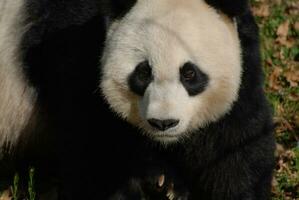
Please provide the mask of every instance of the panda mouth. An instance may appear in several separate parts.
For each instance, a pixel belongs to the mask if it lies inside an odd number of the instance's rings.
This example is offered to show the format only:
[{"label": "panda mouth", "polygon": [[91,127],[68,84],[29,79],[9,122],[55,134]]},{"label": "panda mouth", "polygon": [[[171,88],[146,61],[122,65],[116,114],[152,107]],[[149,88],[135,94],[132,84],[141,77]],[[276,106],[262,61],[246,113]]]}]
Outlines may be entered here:
[{"label": "panda mouth", "polygon": [[177,135],[179,135],[177,131],[179,130],[176,128],[172,128],[170,129],[165,131],[161,131],[156,129],[152,129],[151,131],[151,135],[152,134],[156,137],[161,137],[159,138],[167,137],[174,138],[179,136]]},{"label": "panda mouth", "polygon": [[167,132],[160,132],[160,131],[157,133],[158,132],[152,133],[153,137],[159,140],[162,139],[177,139],[179,136],[179,134],[173,132],[175,132],[174,130],[170,130],[166,133]]},{"label": "panda mouth", "polygon": [[154,140],[158,141],[167,142],[175,141],[179,138],[181,134],[179,132],[180,128],[179,127],[181,126],[173,127],[163,131],[153,127],[154,126],[151,126],[147,123],[146,122],[142,128],[148,136]]},{"label": "panda mouth", "polygon": [[155,137],[159,138],[176,138],[179,136],[175,135],[159,135]]}]

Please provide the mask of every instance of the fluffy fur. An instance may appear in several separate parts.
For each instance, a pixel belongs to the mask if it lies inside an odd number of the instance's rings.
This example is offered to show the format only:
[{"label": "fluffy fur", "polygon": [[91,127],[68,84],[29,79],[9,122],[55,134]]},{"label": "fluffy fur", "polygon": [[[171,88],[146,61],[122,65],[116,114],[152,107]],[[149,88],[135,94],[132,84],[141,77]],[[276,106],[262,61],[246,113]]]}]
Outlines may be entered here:
[{"label": "fluffy fur", "polygon": [[21,43],[21,35],[25,32],[27,27],[23,23],[22,19],[24,11],[23,10],[24,3],[22,0],[16,1],[7,1],[5,0],[0,3],[0,58],[0,147],[4,145],[5,142],[15,143],[25,128],[31,118],[35,102],[35,90],[29,85],[27,80],[23,73],[21,59],[21,52],[19,51]]},{"label": "fluffy fur", "polygon": [[[178,4],[171,4],[169,0],[141,0],[85,0],[60,1],[56,0],[17,0],[0,2],[0,38],[9,38],[0,42],[0,82],[7,86],[0,85],[0,131],[17,128],[18,131],[6,131],[0,133],[2,138],[15,138],[13,155],[4,153],[0,163],[0,187],[5,187],[4,180],[11,181],[15,170],[21,171],[21,177],[27,177],[28,166],[35,166],[37,199],[61,199],[65,200],[88,199],[92,200],[103,199],[157,200],[171,198],[177,199],[234,200],[263,200],[269,197],[271,177],[274,164],[274,141],[272,132],[273,124],[262,86],[262,74],[259,55],[258,29],[245,1],[175,0]],[[201,47],[190,49],[195,55],[194,63],[213,80],[219,75],[212,66],[222,64],[221,73],[232,78],[224,80],[230,87],[221,89],[227,102],[207,109],[208,120],[195,125],[183,139],[165,146],[148,136],[142,126],[137,127],[135,121],[142,120],[141,116],[157,117],[160,112],[153,110],[145,115],[138,111],[138,105],[133,105],[128,113],[128,100],[132,104],[139,102],[141,97],[129,91],[126,77],[138,63],[135,55],[130,59],[130,51],[110,55],[116,48],[107,43],[123,43],[134,48],[138,53],[143,44],[151,48],[141,56],[150,53],[156,56],[152,64],[161,66],[162,74],[155,68],[155,74],[161,76],[161,81],[168,77],[173,80],[174,68],[177,72],[185,57],[191,59],[178,38],[168,37],[168,30],[173,31],[192,48],[197,41]],[[178,105],[172,98],[188,103],[191,98],[177,81],[169,81],[175,84],[156,82],[150,92],[157,90],[157,96],[147,93],[149,102],[155,101],[165,112],[158,116],[167,118],[184,113],[194,116],[196,109],[180,110],[182,105]],[[119,72],[112,65],[109,74],[105,64],[99,66],[108,26],[108,38],[102,64],[111,59],[123,66],[120,60],[127,63]],[[169,30],[158,28],[148,20],[149,26],[136,26],[143,15],[157,20]],[[113,87],[101,93],[98,84],[105,85],[102,81],[115,76],[118,93]],[[193,19],[188,12],[193,12],[197,17],[199,29],[195,27]],[[125,31],[129,31],[123,27],[133,27],[131,34],[121,35]],[[208,37],[208,33],[220,38],[215,41]],[[204,40],[191,33],[194,31],[203,36]],[[154,16],[167,12],[171,14],[162,17]],[[131,42],[131,37],[141,40],[137,43]],[[207,93],[210,87],[220,84],[216,82],[205,89]],[[111,101],[119,102],[117,106],[110,106]],[[221,97],[218,103],[223,97],[214,90],[215,97]],[[158,10],[148,11],[161,4]],[[230,57],[225,60],[217,54]],[[170,101],[169,105],[163,102],[164,98]],[[35,123],[29,124],[33,115]],[[23,16],[21,23],[16,16]],[[186,30],[180,29],[180,21]],[[211,48],[215,53],[205,52]],[[168,92],[174,89],[181,93]],[[201,63],[202,56],[207,64]],[[145,4],[149,5],[137,12]],[[194,101],[202,97],[194,96]],[[121,60],[119,56],[127,56]],[[164,56],[159,57],[158,51]],[[226,51],[229,46],[232,50]],[[4,126],[2,120],[6,119]]]},{"label": "fluffy fur", "polygon": [[[100,14],[100,2],[95,0],[82,1],[78,0],[64,2],[53,0],[40,1],[32,0],[5,1],[0,1],[0,152],[0,190],[8,188],[16,171],[21,175],[20,187],[27,184],[28,168],[33,165],[36,169],[35,179],[36,183],[37,199],[44,199],[43,194],[52,193],[56,196],[57,190],[61,191],[59,195],[60,200],[69,190],[68,185],[73,188],[68,182],[74,177],[79,177],[85,173],[78,167],[69,167],[77,163],[77,158],[89,153],[87,140],[99,140],[97,133],[100,132],[96,120],[100,119],[99,112],[93,108],[99,107],[97,90],[99,69],[98,65],[105,35],[105,21],[104,16]],[[11,143],[11,149],[6,149],[7,143]]]}]

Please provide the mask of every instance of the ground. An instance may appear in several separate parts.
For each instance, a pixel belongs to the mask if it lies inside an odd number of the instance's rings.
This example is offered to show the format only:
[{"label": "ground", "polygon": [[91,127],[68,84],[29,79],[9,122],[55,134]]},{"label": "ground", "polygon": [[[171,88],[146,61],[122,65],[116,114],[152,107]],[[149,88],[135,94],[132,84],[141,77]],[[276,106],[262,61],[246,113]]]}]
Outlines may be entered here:
[{"label": "ground", "polygon": [[[252,0],[252,9],[260,28],[261,48],[262,57],[265,75],[265,90],[273,109],[276,126],[275,132],[277,141],[277,152],[276,150],[277,163],[274,175],[272,187],[272,200],[299,200],[299,0]],[[16,176],[11,187],[11,192],[4,192],[0,200],[11,200],[10,196],[14,196],[16,200],[18,195],[17,188],[19,176]],[[28,191],[28,200],[35,200],[34,185],[33,175],[34,171],[30,170],[29,174],[31,182]]]},{"label": "ground", "polygon": [[264,70],[266,76],[265,83],[265,88],[268,98],[272,105],[274,111],[276,127],[275,131],[277,142],[277,164],[273,181],[272,195],[272,199],[277,200],[299,200],[299,0],[252,0],[252,9],[260,28],[261,48]]}]

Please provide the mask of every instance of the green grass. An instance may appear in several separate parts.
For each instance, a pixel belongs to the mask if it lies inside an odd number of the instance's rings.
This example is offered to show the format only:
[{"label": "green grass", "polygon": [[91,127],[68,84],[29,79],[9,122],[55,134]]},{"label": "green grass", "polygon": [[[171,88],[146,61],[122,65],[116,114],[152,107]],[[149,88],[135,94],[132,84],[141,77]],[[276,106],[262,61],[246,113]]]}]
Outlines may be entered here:
[{"label": "green grass", "polygon": [[28,190],[29,200],[35,200],[36,196],[36,193],[34,187],[34,175],[35,171],[34,168],[31,168],[29,171],[29,177],[28,186]]},{"label": "green grass", "polygon": [[[13,200],[36,200],[36,195],[34,181],[34,176],[35,172],[34,168],[30,168],[28,174],[28,183],[27,185],[28,189],[24,191],[20,189],[20,182],[22,181],[19,175],[17,174],[15,174],[11,188],[9,189],[9,193],[11,193],[11,196]],[[2,195],[2,193],[0,193],[0,198]]]},{"label": "green grass", "polygon": [[17,173],[14,177],[13,186],[11,190],[13,199],[16,200],[18,199],[19,189],[19,176]]}]

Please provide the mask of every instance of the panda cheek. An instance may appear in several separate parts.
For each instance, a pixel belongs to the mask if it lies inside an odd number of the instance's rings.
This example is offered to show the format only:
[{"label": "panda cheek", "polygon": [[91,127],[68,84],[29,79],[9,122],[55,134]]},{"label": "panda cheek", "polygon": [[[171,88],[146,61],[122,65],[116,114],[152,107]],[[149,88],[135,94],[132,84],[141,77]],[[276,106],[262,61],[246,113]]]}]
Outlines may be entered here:
[{"label": "panda cheek", "polygon": [[143,96],[139,98],[139,102],[138,104],[139,110],[139,114],[142,120],[146,120],[148,108],[149,106],[149,94],[147,89],[146,89]]},{"label": "panda cheek", "polygon": [[185,131],[188,131],[191,128],[188,127],[191,127],[192,130],[193,128],[194,122],[196,122],[198,118],[198,116],[200,112],[200,108],[199,104],[200,104],[198,97],[191,97],[187,94],[185,95],[188,95],[186,101],[185,105],[186,105],[184,110],[184,114],[182,116],[182,124],[184,127],[184,129],[189,129]]}]

